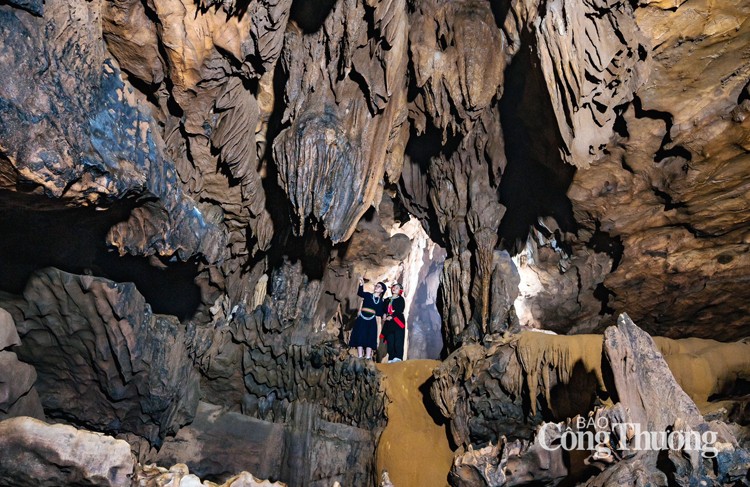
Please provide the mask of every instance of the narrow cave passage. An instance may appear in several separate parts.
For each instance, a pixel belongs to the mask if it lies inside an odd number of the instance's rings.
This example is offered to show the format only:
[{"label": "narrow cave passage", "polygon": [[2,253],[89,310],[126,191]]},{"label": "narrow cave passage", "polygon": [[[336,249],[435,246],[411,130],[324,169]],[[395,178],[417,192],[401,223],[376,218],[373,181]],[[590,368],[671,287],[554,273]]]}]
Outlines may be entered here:
[{"label": "narrow cave passage", "polygon": [[[431,239],[420,220],[409,213],[397,197],[384,196],[376,212],[373,208],[363,216],[352,239],[338,248],[338,256],[355,278],[365,277],[365,292],[371,292],[376,283],[383,282],[388,289],[386,296],[390,296],[390,286],[397,281],[403,286],[404,291],[407,332],[405,347],[405,359],[438,359],[443,348],[442,319],[437,307],[437,294],[446,254],[445,249]],[[345,318],[346,322],[355,320],[360,298],[351,301],[351,316]],[[346,334],[343,339],[348,343]],[[351,285],[356,289],[354,281]]]},{"label": "narrow cave passage", "polygon": [[437,294],[444,262],[446,258],[446,251],[430,239],[417,219],[413,217],[409,222],[413,227],[413,239],[412,250],[404,265],[404,274],[403,281],[410,294],[406,295],[407,305],[407,319],[409,328],[407,342],[407,358],[416,359],[439,359],[443,348],[442,325],[442,318],[437,307]]},{"label": "narrow cave passage", "polygon": [[112,225],[126,219],[136,203],[132,200],[124,200],[116,203],[106,211],[98,211],[92,208],[56,209],[45,211],[32,211],[10,204],[6,201],[0,202],[0,274],[0,291],[21,295],[31,274],[40,269],[54,267],[73,274],[88,274],[109,279],[116,282],[133,282],[146,299],[155,313],[173,315],[182,320],[191,317],[200,305],[200,289],[193,283],[197,272],[197,262],[193,260],[186,262],[157,262],[160,268],[154,267],[146,257],[121,256],[107,248],[105,240],[107,232]]}]

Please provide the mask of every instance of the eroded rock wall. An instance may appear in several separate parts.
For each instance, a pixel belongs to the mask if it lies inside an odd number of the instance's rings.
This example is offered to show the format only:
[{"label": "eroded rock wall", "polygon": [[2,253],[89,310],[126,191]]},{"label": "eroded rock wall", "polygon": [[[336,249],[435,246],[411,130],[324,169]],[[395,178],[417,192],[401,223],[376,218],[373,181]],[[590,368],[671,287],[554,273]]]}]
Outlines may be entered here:
[{"label": "eroded rock wall", "polygon": [[19,360],[17,354],[10,349],[21,344],[12,316],[4,309],[0,308],[0,365],[2,372],[0,376],[0,420],[20,416],[26,416],[44,419],[44,412],[41,405],[38,394],[34,386],[37,376],[34,367]]},{"label": "eroded rock wall", "polygon": [[[106,431],[130,432],[156,444],[192,418],[199,397],[232,411],[280,423],[293,423],[305,403],[312,422],[375,432],[362,440],[362,451],[372,448],[384,420],[384,398],[376,369],[348,358],[343,342],[358,304],[355,294],[358,274],[384,275],[414,283],[428,279],[440,316],[423,329],[441,332],[445,353],[456,352],[439,373],[456,404],[440,399],[445,414],[455,418],[454,442],[488,441],[517,427],[519,437],[530,429],[519,419],[524,406],[505,369],[531,371],[531,362],[560,364],[559,352],[526,356],[495,350],[519,324],[565,332],[602,331],[624,309],[648,332],[671,336],[738,338],[747,335],[748,202],[747,198],[750,8],[739,0],[716,4],[703,0],[685,2],[420,0],[254,1],[9,1],[0,6],[0,75],[0,206],[5,214],[45,213],[31,227],[56,218],[80,238],[66,242],[18,231],[24,218],[3,218],[9,244],[3,242],[0,274],[12,275],[13,285],[0,281],[3,305],[13,314],[21,339],[19,358],[35,367],[45,414]],[[409,219],[404,210],[418,219],[430,241],[446,250],[444,265],[406,277],[399,269],[416,240],[389,227]],[[147,292],[136,287],[172,287],[172,279],[154,279],[143,267],[190,282],[188,291]],[[497,404],[455,378],[468,376],[483,369],[480,382]],[[316,478],[332,480],[350,459],[333,459]],[[557,383],[540,372],[526,386],[545,393]],[[30,278],[14,271],[17,259],[34,272]],[[180,311],[179,319],[150,311],[156,307]],[[82,255],[95,247],[97,259]]]},{"label": "eroded rock wall", "polygon": [[18,353],[22,360],[35,364],[39,376],[35,386],[40,392],[46,415],[68,419],[100,431],[111,433],[129,432],[138,434],[157,444],[166,436],[192,420],[198,400],[198,375],[185,349],[184,331],[174,317],[153,315],[149,306],[132,284],[119,284],[91,276],[76,276],[49,268],[32,277],[22,299],[2,301],[2,306],[15,316],[19,332],[24,338]]},{"label": "eroded rock wall", "polygon": [[[563,104],[563,110],[555,109],[557,117],[568,117],[567,123],[557,123],[563,133],[585,132],[574,140],[588,143],[564,158],[578,167],[567,191],[577,229],[577,237],[565,237],[566,229],[550,227],[558,245],[561,240],[573,245],[542,267],[549,279],[558,280],[559,268],[577,268],[579,287],[566,285],[560,300],[580,302],[579,308],[558,313],[550,309],[536,309],[533,322],[557,322],[560,330],[596,330],[611,322],[613,314],[624,309],[649,332],[671,336],[714,336],[711,330],[724,323],[744,321],[744,290],[729,291],[744,272],[747,247],[746,187],[742,177],[729,176],[747,168],[745,104],[748,80],[746,48],[748,36],[747,7],[731,2],[715,9],[704,2],[653,3],[632,9],[626,4],[601,5],[600,15],[580,17],[578,11],[553,2],[541,20],[540,33],[547,38],[540,44],[542,67],[554,103]],[[568,57],[570,39],[575,46],[583,38],[578,61]],[[581,266],[574,263],[587,255],[610,256]],[[744,336],[739,330],[726,328],[725,339]],[[555,286],[550,281],[538,295],[546,298]],[[727,300],[730,294],[738,296],[733,305]],[[553,248],[548,241],[534,247]],[[593,269],[593,279],[585,277]]]},{"label": "eroded rock wall", "polygon": [[[728,486],[747,473],[749,454],[737,439],[744,437],[743,428],[729,422],[704,419],[702,411],[717,417],[716,409],[728,407],[721,399],[749,374],[750,362],[736,347],[748,347],[745,343],[730,344],[698,339],[678,340],[651,337],[622,314],[617,327],[609,327],[603,335],[563,336],[528,332],[487,349],[478,345],[462,347],[435,369],[431,393],[442,414],[450,420],[452,437],[458,446],[449,478],[451,485],[527,485],[535,482],[556,483],[564,481],[584,485],[609,485],[639,478],[685,486],[696,481]],[[699,435],[701,443],[657,443],[654,434]],[[575,436],[587,431],[607,438],[597,442],[573,444],[565,435]],[[715,360],[718,355],[735,357],[742,365]],[[649,444],[644,443],[643,435],[652,435]]]}]

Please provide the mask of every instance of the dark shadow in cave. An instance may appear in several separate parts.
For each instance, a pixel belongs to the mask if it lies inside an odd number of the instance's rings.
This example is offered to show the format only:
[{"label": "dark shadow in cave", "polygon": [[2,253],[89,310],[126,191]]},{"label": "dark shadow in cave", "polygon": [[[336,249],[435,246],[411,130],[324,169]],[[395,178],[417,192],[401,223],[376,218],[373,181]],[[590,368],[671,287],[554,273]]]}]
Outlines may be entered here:
[{"label": "dark shadow in cave", "polygon": [[322,26],[334,7],[336,0],[294,0],[291,7],[290,16],[290,20],[294,21],[303,31],[306,34],[317,32]]},{"label": "dark shadow in cave", "polygon": [[603,281],[597,285],[593,293],[593,297],[600,301],[601,305],[599,313],[600,316],[612,315],[617,311],[609,305],[610,296],[616,297],[616,293],[615,293],[604,285]]},{"label": "dark shadow in cave", "polygon": [[[596,229],[589,240],[586,244],[587,247],[598,253],[606,253],[612,260],[612,265],[609,273],[615,272],[619,266],[624,252],[624,246],[619,236],[612,236],[608,233],[601,230],[600,226],[597,222]],[[609,306],[609,300],[611,296],[617,296],[614,292],[608,288],[601,282],[596,287],[592,295],[602,303],[599,314],[601,316],[614,314],[616,310]]]},{"label": "dark shadow in cave", "polygon": [[[198,6],[198,10],[205,13],[211,10],[215,12],[223,8],[226,13],[230,16],[235,15],[240,21],[247,12],[250,4],[252,0],[234,0],[234,2],[222,2],[215,0],[213,2],[209,1],[195,0],[196,5]],[[232,5],[231,8],[227,8],[224,4]]]},{"label": "dark shadow in cave", "polygon": [[511,6],[511,0],[490,0],[490,7],[492,11],[495,22],[498,28],[502,29],[507,17],[508,12]]},{"label": "dark shadow in cave", "polygon": [[[311,280],[322,280],[334,245],[328,237],[323,236],[322,225],[311,217],[306,218],[303,236],[294,235],[293,210],[288,196],[279,183],[279,173],[274,156],[273,147],[279,135],[292,124],[288,121],[284,122],[282,118],[285,110],[285,88],[289,78],[289,74],[285,67],[284,63],[280,61],[276,65],[274,73],[274,106],[268,123],[267,142],[263,156],[261,160],[266,161],[265,170],[266,174],[262,181],[266,199],[266,208],[273,222],[274,233],[271,244],[266,254],[258,253],[247,266],[251,267],[262,259],[267,258],[269,274],[284,265],[285,259],[290,263],[301,262],[303,273]],[[320,18],[320,27],[335,3],[327,0],[322,5],[307,1],[295,1],[292,7],[292,17],[296,8],[301,9],[298,14],[326,7],[324,16]],[[254,238],[251,234],[248,242],[250,246]]]},{"label": "dark shadow in cave", "polygon": [[[428,122],[425,132],[421,136],[417,134],[415,128],[411,125],[409,138],[405,150],[405,154],[418,169],[423,181],[429,181],[430,160],[442,155],[445,160],[449,160],[451,156],[458,148],[462,139],[458,136],[448,133],[446,142],[443,143],[441,131],[432,124]],[[415,217],[428,224],[426,230],[431,240],[444,248],[447,247],[440,230],[435,212],[429,201],[426,208],[418,203],[407,189],[402,175],[399,181],[398,191],[402,205],[413,213]]]},{"label": "dark shadow in cave", "polygon": [[521,34],[522,46],[505,74],[505,90],[500,103],[500,113],[504,136],[507,164],[499,189],[500,202],[508,209],[500,225],[499,234],[502,246],[515,255],[525,245],[531,227],[537,225],[539,217],[550,216],[554,218],[562,231],[576,233],[577,227],[572,211],[572,205],[566,194],[577,168],[562,161],[559,151],[564,144],[556,124],[556,119],[531,36],[527,31]]},{"label": "dark shadow in cave", "polygon": [[198,272],[196,259],[186,262],[158,262],[159,268],[152,266],[146,257],[121,256],[107,247],[105,238],[108,231],[114,224],[125,220],[138,203],[133,199],[118,201],[105,211],[98,211],[93,208],[64,208],[37,210],[32,209],[36,199],[27,200],[22,196],[3,191],[0,196],[0,291],[21,295],[29,278],[34,271],[48,267],[55,267],[69,273],[80,275],[88,274],[109,279],[116,282],[133,282],[149,304],[155,313],[173,315],[182,320],[189,318],[194,314],[201,302],[199,288],[193,282]]},{"label": "dark shadow in cave", "polygon": [[292,210],[285,191],[279,186],[277,176],[278,172],[274,163],[270,161],[267,166],[267,176],[263,181],[266,197],[266,206],[274,225],[274,233],[271,244],[266,254],[260,253],[254,259],[267,258],[269,274],[272,270],[282,266],[286,257],[290,263],[301,262],[303,271],[311,280],[322,280],[334,243],[328,238],[323,236],[321,228],[316,228],[316,223],[308,221],[305,227],[303,235],[299,236],[294,235],[293,224],[291,220]]},{"label": "dark shadow in cave", "polygon": [[[292,264],[300,259],[305,274],[311,279],[322,279],[332,246],[331,240],[322,236],[322,232],[313,228],[308,223],[302,236],[294,236],[291,217],[292,209],[286,193],[278,181],[278,171],[273,154],[273,146],[276,139],[283,130],[289,127],[289,123],[282,123],[282,116],[285,107],[284,100],[285,87],[290,75],[284,68],[284,62],[277,62],[274,74],[274,107],[268,123],[267,142],[262,160],[267,161],[265,168],[266,174],[262,181],[266,199],[266,208],[273,222],[274,234],[267,254],[259,253],[250,261],[249,266],[254,265],[267,256],[269,273],[282,266],[286,256]],[[295,2],[292,7],[293,13],[296,4],[298,8],[314,9],[313,2]],[[250,236],[247,242],[249,246],[255,237]],[[332,2],[325,14],[326,16],[333,4]]]},{"label": "dark shadow in cave", "polygon": [[748,82],[744,87],[740,93],[737,99],[737,105],[741,105],[745,100],[750,100],[750,82]]},{"label": "dark shadow in cave", "polygon": [[710,402],[733,399],[748,396],[750,396],[750,381],[744,379],[738,376],[736,380],[725,385],[723,390],[718,393],[712,395],[707,399]]},{"label": "dark shadow in cave", "polygon": [[645,110],[642,106],[642,101],[638,96],[634,96],[633,103],[636,118],[640,119],[644,118],[648,118],[656,120],[662,120],[665,124],[665,134],[662,140],[660,147],[655,154],[654,158],[654,162],[660,162],[668,157],[680,157],[684,159],[688,162],[692,160],[692,155],[688,149],[681,145],[675,145],[670,148],[666,148],[672,143],[671,132],[673,125],[673,117],[671,113],[652,109]]},{"label": "dark shadow in cave", "polygon": [[[597,222],[595,230],[590,239],[586,242],[586,246],[598,253],[606,253],[612,260],[612,265],[609,273],[615,272],[619,266],[624,253],[624,247],[622,240],[619,236],[612,236],[608,233],[601,230],[599,223]],[[602,303],[599,314],[601,316],[614,314],[616,310],[609,305],[610,297],[616,296],[616,293],[608,288],[601,282],[596,287],[592,295]]]},{"label": "dark shadow in cave", "polygon": [[430,377],[426,382],[421,385],[418,389],[422,396],[422,401],[423,405],[435,424],[445,428],[446,435],[450,449],[455,452],[459,447],[455,443],[453,436],[450,434],[449,429],[450,422],[444,417],[439,408],[432,398],[430,391],[435,380],[435,377]]},{"label": "dark shadow in cave", "polygon": [[[572,418],[584,411],[591,411],[597,404],[597,397],[598,391],[596,374],[592,371],[587,371],[582,361],[578,359],[570,372],[570,378],[567,383],[557,382],[550,390],[550,397],[555,409],[555,415],[549,409],[549,405],[545,406],[545,414],[551,414],[544,420],[553,421],[562,421],[566,418]],[[547,401],[539,401],[543,404]]]}]

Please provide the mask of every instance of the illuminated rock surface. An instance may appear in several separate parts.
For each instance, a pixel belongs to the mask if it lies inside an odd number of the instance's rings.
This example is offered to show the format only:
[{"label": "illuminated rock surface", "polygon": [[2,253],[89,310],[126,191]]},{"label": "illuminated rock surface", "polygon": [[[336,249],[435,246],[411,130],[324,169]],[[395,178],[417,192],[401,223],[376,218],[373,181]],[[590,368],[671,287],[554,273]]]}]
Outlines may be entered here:
[{"label": "illuminated rock surface", "polygon": [[[602,363],[602,334],[624,311],[648,334],[691,341],[654,340],[687,398],[711,418],[724,420],[742,447],[748,420],[746,344],[750,320],[750,6],[746,1],[476,0],[159,0],[9,0],[0,7],[0,304],[14,319],[0,319],[0,415],[28,414],[128,438],[137,459],[149,462],[163,443],[163,464],[185,463],[202,478],[224,482],[242,470],[291,485],[374,484],[380,479],[375,453],[390,416],[382,370],[351,356],[345,344],[359,309],[357,280],[364,275],[368,289],[381,279],[406,285],[409,357],[439,359],[431,387],[432,407],[448,419],[456,466],[450,482],[468,482],[488,458],[495,458],[488,482],[556,482],[560,469],[539,474],[545,458],[530,440],[539,425],[555,423],[616,399],[626,405],[638,395],[611,397],[613,376]],[[187,455],[201,440],[213,450],[234,427],[253,429],[251,446],[286,445],[246,464]],[[672,458],[674,483],[691,475],[717,482],[732,482],[745,461],[732,453],[709,472]],[[216,414],[219,427],[198,411],[199,401]],[[526,469],[512,481],[499,465]],[[525,327],[556,331],[560,336],[518,332]],[[172,442],[189,437],[186,455]],[[153,477],[192,474],[154,470]],[[569,470],[578,481],[600,478]],[[640,354],[637,335],[627,335]],[[662,367],[657,375],[673,387]]]}]

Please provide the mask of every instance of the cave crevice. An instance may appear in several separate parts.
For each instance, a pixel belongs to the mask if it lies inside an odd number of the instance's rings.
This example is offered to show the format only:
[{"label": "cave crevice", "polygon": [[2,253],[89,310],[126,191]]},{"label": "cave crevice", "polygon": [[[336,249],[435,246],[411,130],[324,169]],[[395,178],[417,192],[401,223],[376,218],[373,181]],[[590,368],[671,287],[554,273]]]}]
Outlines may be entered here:
[{"label": "cave crevice", "polygon": [[16,205],[7,206],[8,199],[4,198],[0,215],[0,234],[4,235],[0,243],[0,275],[4,276],[0,284],[0,290],[17,295],[22,294],[30,275],[42,268],[53,267],[76,275],[92,275],[109,279],[115,282],[133,282],[146,299],[155,313],[173,315],[182,320],[190,318],[201,305],[201,293],[194,281],[198,273],[199,258],[195,257],[184,263],[175,257],[119,255],[106,245],[106,234],[112,226],[127,219],[131,211],[144,202],[133,198],[117,201],[105,210],[90,207],[76,208],[61,208],[45,211],[32,211]]},{"label": "cave crevice", "polygon": [[554,122],[555,116],[536,52],[530,48],[534,42],[530,33],[526,30],[522,35],[521,48],[506,71],[504,92],[499,106],[507,163],[499,188],[499,200],[507,209],[499,228],[501,246],[515,255],[522,250],[528,238],[530,231],[542,217],[551,216],[563,232],[576,233],[578,227],[573,216],[572,205],[566,194],[576,172],[576,167],[564,163],[556,147],[565,147],[558,128]]}]

